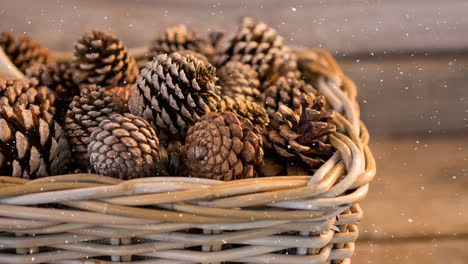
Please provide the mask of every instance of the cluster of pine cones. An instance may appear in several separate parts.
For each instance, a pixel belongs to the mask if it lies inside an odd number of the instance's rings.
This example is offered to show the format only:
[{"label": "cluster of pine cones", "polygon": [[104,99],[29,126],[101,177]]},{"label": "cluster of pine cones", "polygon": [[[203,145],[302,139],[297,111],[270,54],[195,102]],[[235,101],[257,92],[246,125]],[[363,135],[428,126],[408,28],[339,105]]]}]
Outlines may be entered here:
[{"label": "cluster of pine cones", "polygon": [[165,175],[199,177],[222,180],[293,174],[298,172],[310,174],[322,165],[335,151],[329,143],[328,135],[337,129],[332,123],[334,114],[325,100],[312,86],[301,78],[295,55],[283,42],[282,37],[272,28],[251,18],[244,18],[241,25],[232,32],[216,31],[204,39],[198,32],[183,25],[168,28],[153,40],[147,53],[145,63],[137,62],[123,43],[116,36],[100,30],[93,30],[84,34],[75,44],[72,61],[57,61],[46,48],[26,35],[17,36],[4,32],[0,37],[0,45],[13,63],[26,77],[22,79],[0,79],[0,174],[28,178],[80,172],[89,172],[126,179],[141,177]]}]

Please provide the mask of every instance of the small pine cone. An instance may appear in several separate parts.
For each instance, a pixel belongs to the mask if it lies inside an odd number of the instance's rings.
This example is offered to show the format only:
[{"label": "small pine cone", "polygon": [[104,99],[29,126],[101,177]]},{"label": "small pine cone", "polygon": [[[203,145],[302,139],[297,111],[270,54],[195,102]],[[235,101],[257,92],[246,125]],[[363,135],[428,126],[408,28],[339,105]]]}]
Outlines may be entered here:
[{"label": "small pine cone", "polygon": [[112,95],[120,113],[125,113],[129,111],[128,108],[128,102],[130,97],[131,91],[132,90],[134,86],[130,84],[129,85],[123,86],[118,86],[111,89],[107,91],[107,93]]},{"label": "small pine cone", "polygon": [[97,173],[122,179],[129,179],[156,175],[156,163],[158,159],[158,153],[159,141],[155,131],[148,122],[141,118],[128,113],[123,115],[119,114],[113,114],[107,119],[103,120],[90,136],[90,142],[88,146],[88,151],[90,158],[90,163]]},{"label": "small pine cone", "polygon": [[235,179],[249,178],[257,176],[257,170],[263,161],[263,143],[262,138],[259,133],[250,121],[232,112],[225,112],[221,113],[210,113],[202,117],[202,119],[189,129],[184,149],[185,153],[185,163],[190,170],[193,177],[200,177],[227,181]]},{"label": "small pine cone", "polygon": [[297,63],[293,54],[283,43],[283,38],[272,28],[262,22],[258,22],[251,18],[243,18],[242,24],[237,32],[233,32],[224,36],[217,42],[213,59],[213,64],[218,67],[222,66],[228,61],[239,61],[246,64],[250,64],[255,71],[258,72],[260,81],[268,83],[276,81],[274,79],[286,72],[291,71],[290,67],[293,66],[297,69]]},{"label": "small pine cone", "polygon": [[177,140],[171,140],[167,143],[161,142],[159,148],[159,159],[157,162],[157,170],[159,173],[159,175],[170,176],[189,176],[189,170],[185,165],[183,161],[183,146],[181,141]]},{"label": "small pine cone", "polygon": [[273,85],[266,89],[263,95],[264,99],[263,100],[265,104],[265,108],[270,118],[273,119],[276,113],[281,105],[285,105],[295,110],[299,108],[301,104],[301,94],[305,93],[313,98],[315,98],[317,91],[310,85],[306,83],[302,80],[291,76],[287,77],[280,77],[277,82]]},{"label": "small pine cone", "polygon": [[22,35],[18,36],[7,32],[3,32],[0,36],[0,45],[4,50],[6,54],[18,69],[23,72],[29,67],[35,64],[45,64],[54,62],[54,59],[51,54],[49,50],[44,47],[40,42],[34,40],[26,35]]},{"label": "small pine cone", "polygon": [[151,60],[161,54],[166,53],[178,52],[182,50],[189,50],[203,54],[209,57],[213,54],[214,51],[211,45],[209,45],[207,41],[199,36],[197,29],[189,29],[184,25],[182,24],[174,27],[169,27],[157,37],[152,41],[150,48],[147,54],[148,58]]},{"label": "small pine cone", "polygon": [[56,62],[58,63],[44,64],[36,64],[26,69],[26,76],[30,78],[36,78],[38,81],[38,86],[45,86],[54,91],[57,97],[55,104],[56,108],[56,119],[59,123],[63,123],[65,114],[74,96],[79,94],[79,88],[73,81],[73,72],[70,63],[66,62]]},{"label": "small pine cone", "polygon": [[258,102],[261,98],[260,82],[259,81],[257,72],[248,65],[236,61],[232,61],[227,63],[217,72],[219,79],[218,84],[221,86],[223,94],[228,96],[235,97],[241,97],[253,102]]},{"label": "small pine cone", "polygon": [[0,105],[11,105],[15,110],[22,109],[30,109],[35,115],[41,115],[44,110],[52,114],[55,114],[55,93],[46,86],[38,86],[38,82],[37,79],[29,79],[25,78],[21,79],[8,79],[0,78]]},{"label": "small pine cone", "polygon": [[215,73],[215,69],[211,64],[207,64],[193,56],[189,55],[183,56],[176,52],[169,55],[163,53],[157,57],[142,70],[136,81],[135,87],[132,91],[128,105],[131,113],[140,116],[149,121],[154,122],[159,129],[164,133],[175,135],[184,136],[188,128],[201,118],[199,117],[206,113],[216,111],[219,98],[219,87],[215,85],[216,78]]},{"label": "small pine cone", "polygon": [[255,102],[248,101],[241,97],[235,97],[223,96],[219,104],[219,111],[222,112],[227,112],[225,111],[233,112],[247,119],[251,122],[257,127],[258,131],[262,132],[267,124],[269,123],[269,117],[264,107],[259,104]]},{"label": "small pine cone", "polygon": [[117,112],[118,110],[112,95],[106,93],[105,89],[95,85],[89,85],[81,90],[80,96],[75,96],[72,101],[66,114],[65,123],[65,130],[72,146],[72,150],[78,166],[85,171],[89,168],[89,156],[87,150],[90,134],[94,131],[101,121],[108,119],[113,114]]},{"label": "small pine cone", "polygon": [[72,60],[72,65],[74,69],[74,81],[81,86],[85,86],[91,84],[95,84],[108,89],[112,88],[116,86],[129,84],[134,82],[138,73],[138,68],[134,58],[130,55],[128,50],[123,43],[116,36],[100,30],[93,30],[84,34],[75,44],[74,54]]},{"label": "small pine cone", "polygon": [[266,133],[267,137],[266,144],[269,147],[274,149],[278,155],[297,166],[302,164],[306,165],[308,169],[315,169],[322,165],[333,153],[333,147],[329,144],[325,143],[327,135],[336,131],[335,125],[331,124],[330,120],[334,118],[334,112],[325,110],[326,99],[322,96],[319,96],[314,99],[306,94],[301,94],[301,106],[296,110],[291,109],[285,105],[281,105],[271,121],[271,125]]},{"label": "small pine cone", "polygon": [[71,166],[71,156],[70,147],[66,138],[65,134],[58,123],[54,121],[51,114],[45,111],[39,116],[29,109],[15,109],[8,104],[0,106],[0,175],[8,175],[30,179],[41,177],[57,175],[68,172]]}]

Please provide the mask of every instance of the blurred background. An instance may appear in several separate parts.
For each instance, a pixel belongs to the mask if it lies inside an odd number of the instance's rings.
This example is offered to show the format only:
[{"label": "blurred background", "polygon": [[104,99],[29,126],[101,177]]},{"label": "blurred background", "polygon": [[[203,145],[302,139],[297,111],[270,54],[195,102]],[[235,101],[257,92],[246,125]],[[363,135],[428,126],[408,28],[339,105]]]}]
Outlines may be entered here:
[{"label": "blurred background", "polygon": [[333,54],[344,70],[357,84],[362,118],[371,132],[371,147],[377,160],[378,172],[366,200],[360,203],[365,215],[359,227],[360,235],[352,263],[468,263],[468,223],[468,83],[468,3],[459,0],[357,1],[297,1],[256,1],[201,0],[129,1],[118,0],[44,1],[0,0],[0,30],[29,34],[53,51],[72,51],[74,42],[88,29],[97,28],[108,30],[122,39],[129,48],[148,44],[155,35],[166,27],[182,23],[196,27],[204,34],[216,29],[233,29],[243,16],[251,16],[277,29],[289,45],[326,48]]}]

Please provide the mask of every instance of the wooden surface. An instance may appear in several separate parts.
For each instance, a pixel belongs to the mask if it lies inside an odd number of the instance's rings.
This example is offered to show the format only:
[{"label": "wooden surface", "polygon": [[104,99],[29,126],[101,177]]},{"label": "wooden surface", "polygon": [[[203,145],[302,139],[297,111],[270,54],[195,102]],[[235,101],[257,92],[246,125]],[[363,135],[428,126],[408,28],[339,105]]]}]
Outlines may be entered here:
[{"label": "wooden surface", "polygon": [[341,53],[368,53],[373,52],[449,50],[464,49],[468,43],[468,39],[461,37],[459,33],[468,31],[468,6],[465,1],[457,0],[440,1],[436,0],[388,1],[369,0],[343,1],[314,1],[292,0],[288,1],[276,0],[267,1],[253,0],[249,1],[207,0],[192,1],[188,0],[164,0],[160,1],[146,0],[135,1],[113,0],[87,0],[49,1],[1,0],[0,19],[3,29],[30,33],[37,38],[42,38],[45,44],[55,49],[69,49],[77,36],[86,29],[97,27],[109,30],[120,36],[131,46],[148,43],[155,33],[167,26],[182,23],[199,27],[203,33],[218,27],[233,28],[242,16],[253,16],[278,29],[288,43],[316,46],[320,45]]},{"label": "wooden surface", "polygon": [[468,263],[468,254],[465,248],[468,243],[468,135],[459,134],[440,137],[416,137],[372,139],[371,147],[376,157],[378,172],[376,177],[372,183],[367,197],[361,204],[364,214],[364,218],[359,226],[360,234],[356,248],[356,255],[353,259],[353,263],[422,263],[426,264],[447,263]]}]

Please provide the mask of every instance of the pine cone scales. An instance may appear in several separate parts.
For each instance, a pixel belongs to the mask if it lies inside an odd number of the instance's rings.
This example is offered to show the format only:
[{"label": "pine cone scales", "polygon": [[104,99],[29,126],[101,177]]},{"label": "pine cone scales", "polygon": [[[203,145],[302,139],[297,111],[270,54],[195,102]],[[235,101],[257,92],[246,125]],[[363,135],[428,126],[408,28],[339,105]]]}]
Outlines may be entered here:
[{"label": "pine cone scales", "polygon": [[311,85],[304,82],[303,80],[289,76],[287,77],[280,77],[275,84],[266,89],[263,96],[264,97],[265,107],[271,120],[273,119],[276,113],[281,105],[286,105],[294,110],[298,109],[301,105],[301,95],[306,94],[311,97],[314,98],[317,92]]},{"label": "pine cone scales", "polygon": [[325,111],[324,107],[326,103],[325,98],[322,96],[312,99],[313,98],[304,94],[301,97],[301,105],[299,109],[295,111],[285,105],[281,105],[275,115],[271,123],[271,127],[267,134],[269,142],[278,154],[292,162],[299,161],[311,168],[316,168],[324,163],[324,159],[328,159],[333,153],[333,147],[323,141],[322,137],[327,135],[336,131],[336,127],[328,122],[335,117],[332,111]]},{"label": "pine cone scales", "polygon": [[193,29],[189,29],[184,25],[183,24],[173,27],[169,27],[157,37],[152,41],[150,48],[147,55],[151,59],[152,59],[163,53],[168,53],[177,52],[183,50],[188,50],[206,55],[211,56],[213,52],[213,48],[207,43],[208,42],[200,37],[197,30]]},{"label": "pine cone scales", "polygon": [[185,150],[185,160],[187,167],[191,170],[192,176],[229,181],[227,180],[249,178],[256,176],[256,172],[263,160],[263,142],[260,135],[250,121],[231,112],[225,112],[221,113],[210,113],[206,115],[189,130],[186,140]]},{"label": "pine cone scales", "polygon": [[237,61],[251,65],[254,70],[258,72],[261,82],[274,82],[278,75],[282,75],[289,71],[297,69],[297,64],[294,57],[289,50],[283,43],[283,38],[272,28],[261,22],[257,22],[253,19],[248,17],[243,19],[242,25],[238,31],[224,36],[216,43],[216,51],[213,60],[213,64],[219,67],[223,65],[228,61]]},{"label": "pine cone scales", "polygon": [[98,126],[100,122],[107,119],[118,110],[112,95],[106,93],[105,89],[95,85],[90,85],[81,90],[80,96],[75,96],[72,101],[67,112],[65,120],[65,130],[72,146],[72,151],[77,163],[82,169],[86,169],[89,164],[89,157],[87,152],[87,148],[89,143],[89,136]]},{"label": "pine cone scales", "polygon": [[72,61],[72,65],[75,71],[74,82],[81,85],[95,84],[103,87],[107,89],[111,88],[115,86],[129,84],[134,82],[138,73],[138,69],[135,60],[129,53],[127,49],[122,42],[116,36],[100,30],[93,30],[84,34],[81,39],[76,42]]},{"label": "pine cone scales", "polygon": [[92,132],[88,148],[88,152],[90,156],[90,162],[95,171],[103,175],[117,177],[121,179],[128,179],[156,175],[156,163],[158,159],[158,153],[159,141],[155,131],[145,120],[128,113],[123,115],[119,114],[113,114],[107,119],[102,121],[96,129]]},{"label": "pine cone scales", "polygon": [[260,101],[261,93],[260,87],[260,83],[257,72],[252,69],[249,65],[245,64],[235,61],[231,61],[218,70],[217,74],[219,78],[218,84],[222,87],[222,94],[232,97],[241,97],[253,102]]},{"label": "pine cone scales", "polygon": [[173,135],[185,135],[188,128],[201,118],[199,117],[209,112],[216,111],[219,98],[219,87],[214,85],[216,80],[214,67],[190,55],[181,55],[178,53],[173,53],[169,55],[163,54],[158,56],[143,69],[137,79],[135,87],[132,91],[129,102],[129,108],[131,113],[144,118],[155,123],[158,128]]},{"label": "pine cone scales", "polygon": [[41,115],[43,110],[53,114],[55,114],[55,93],[51,90],[44,86],[38,87],[38,81],[35,79],[8,79],[0,78],[0,105],[11,105],[15,110],[22,109],[31,109],[35,115]]},{"label": "pine cone scales", "polygon": [[265,127],[269,122],[269,118],[265,108],[258,104],[254,102],[248,101],[241,97],[235,97],[223,96],[219,104],[219,111],[224,112],[229,111],[237,114],[247,119],[255,125],[261,133]]},{"label": "pine cone scales", "polygon": [[61,174],[66,172],[70,169],[71,154],[69,145],[64,133],[58,123],[53,120],[51,114],[45,111],[39,116],[27,109],[14,110],[10,105],[2,105],[0,112],[0,175],[11,175],[15,177],[34,178]]},{"label": "pine cone scales", "polygon": [[[74,96],[79,94],[79,88],[73,81],[73,72],[70,63],[62,62],[56,62],[58,63],[46,64],[37,64],[26,69],[26,76],[30,78],[36,78],[38,81],[38,86],[45,86],[54,91],[58,100],[56,100],[56,113],[65,113]],[[63,117],[57,115],[57,120],[59,123],[63,123]]]},{"label": "pine cone scales", "polygon": [[23,35],[17,36],[13,34],[7,32],[3,32],[0,36],[0,45],[4,50],[7,55],[13,63],[19,70],[23,72],[32,65],[37,64],[41,64],[52,63],[54,60],[50,52],[40,43],[32,39],[28,35]]},{"label": "pine cone scales", "polygon": [[127,85],[125,86],[120,86],[107,90],[108,94],[112,95],[120,113],[124,113],[128,112],[128,103],[131,93],[132,88],[133,90],[133,85]]}]

